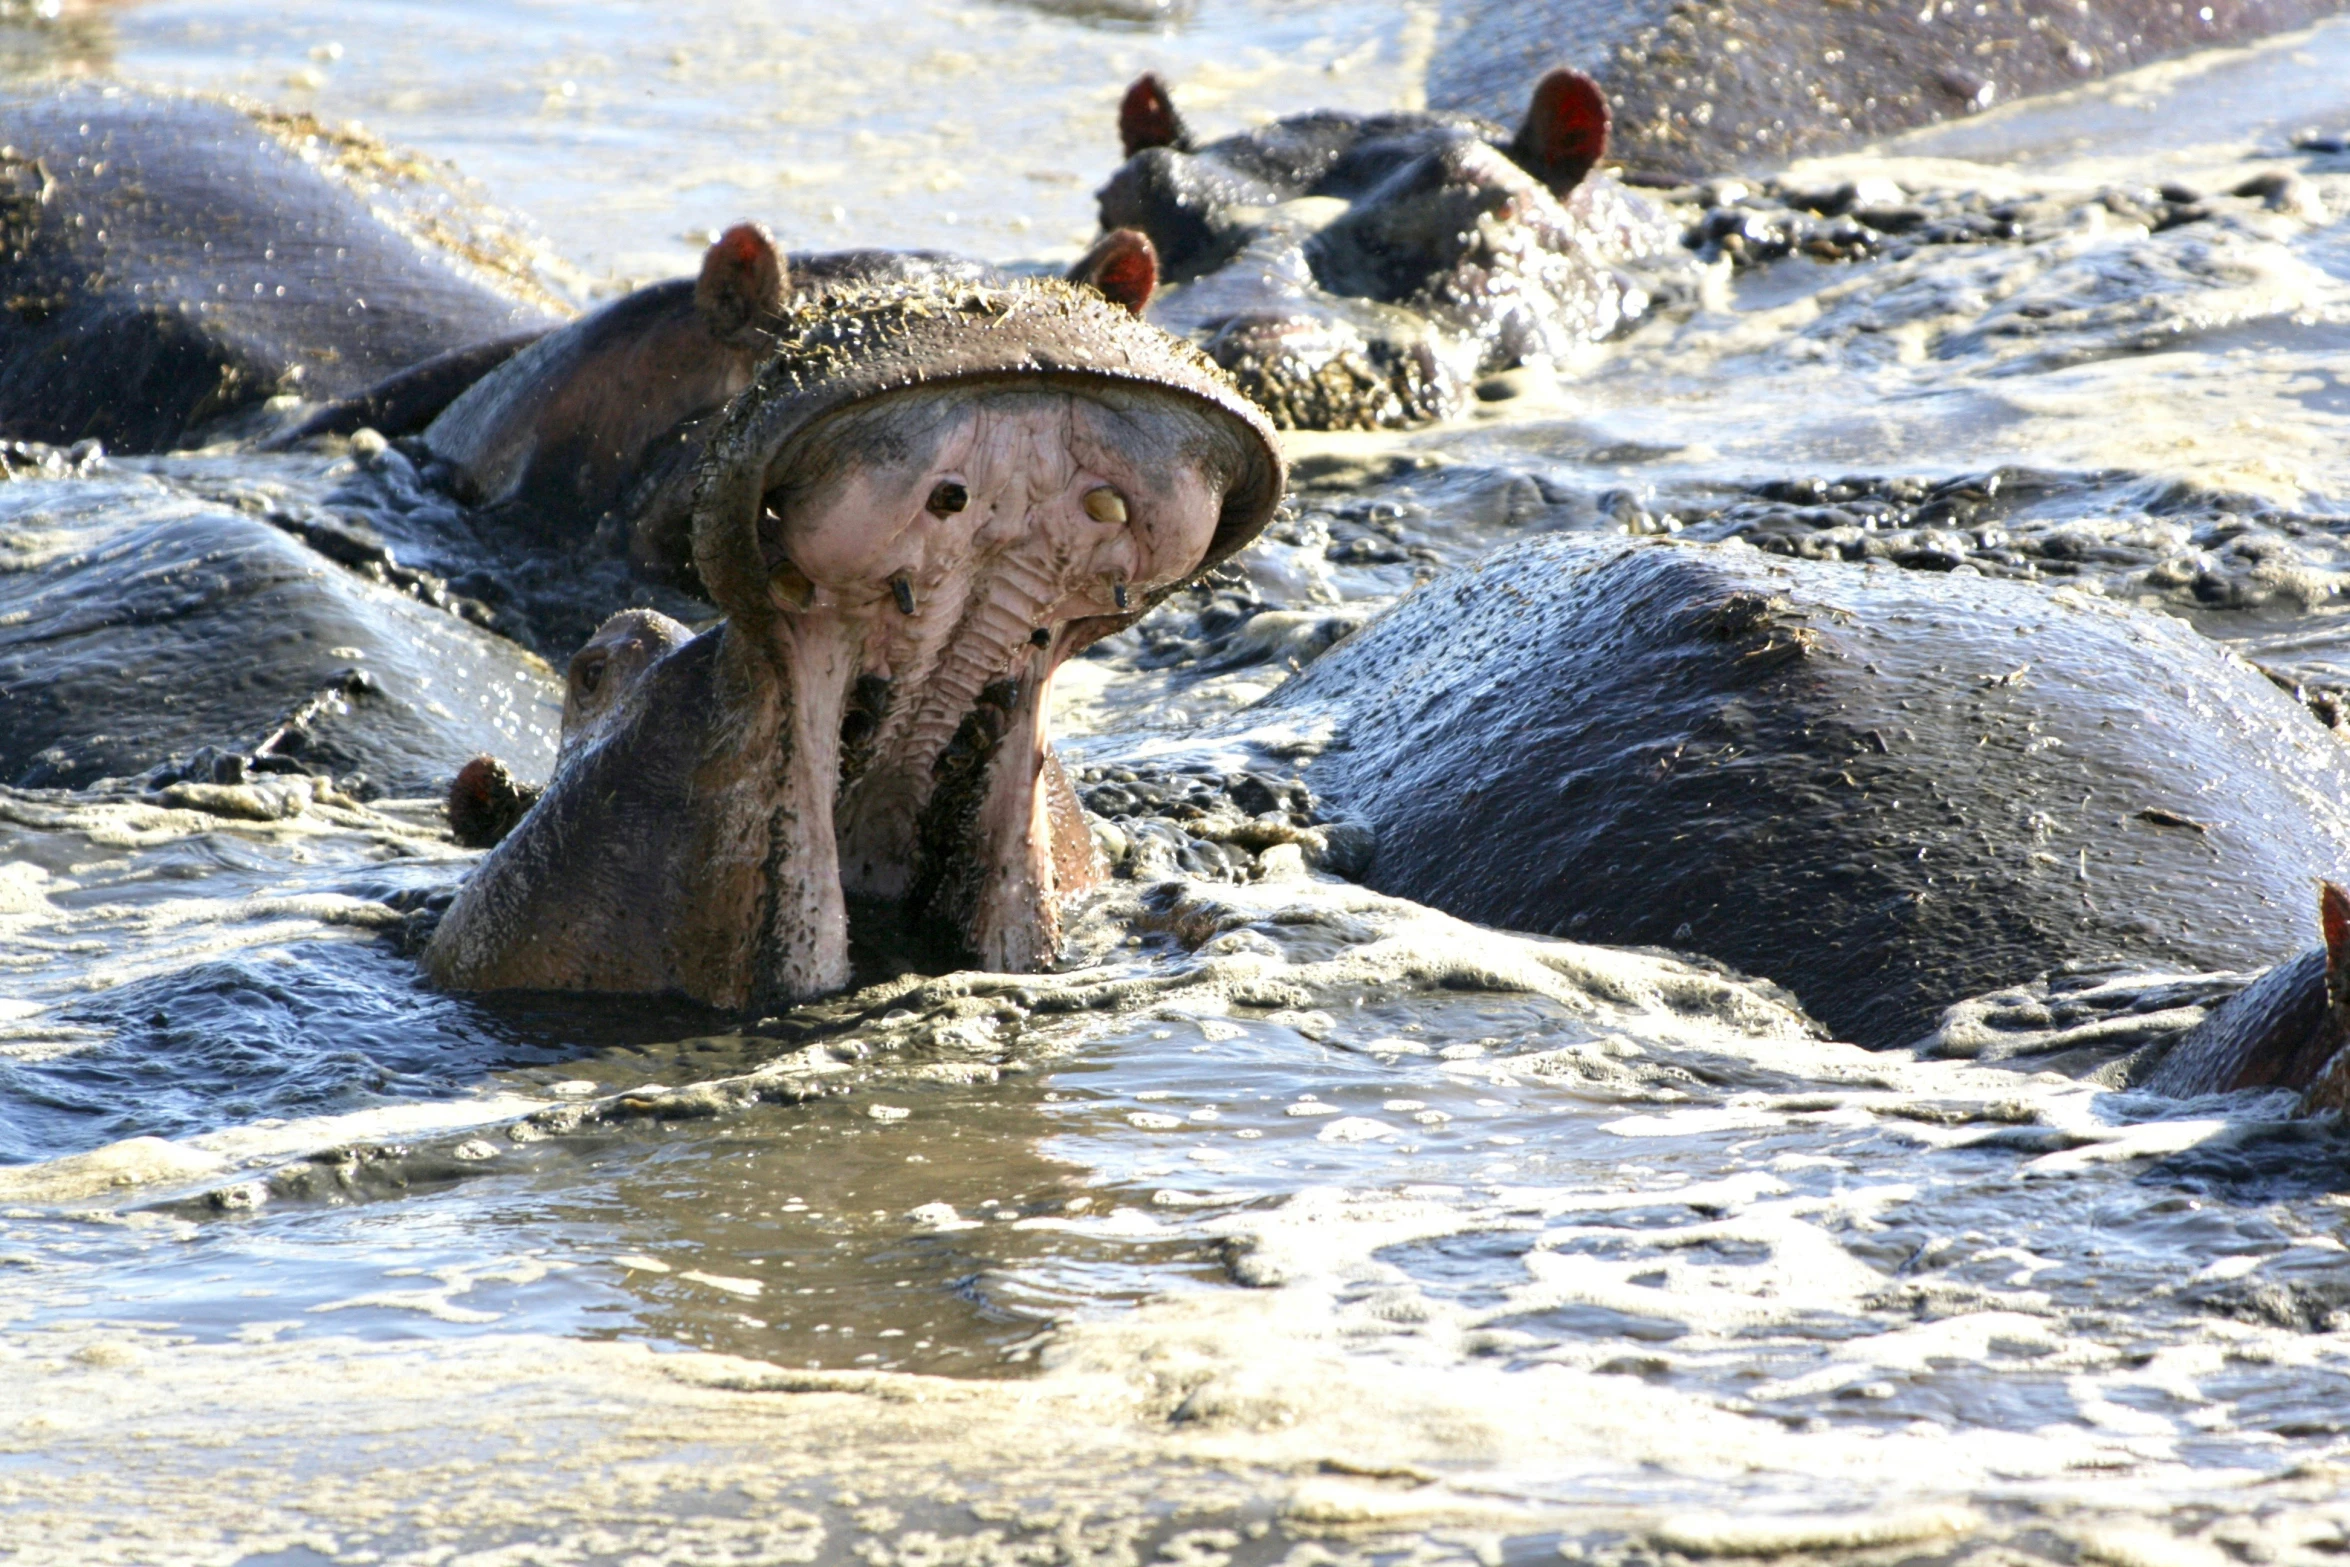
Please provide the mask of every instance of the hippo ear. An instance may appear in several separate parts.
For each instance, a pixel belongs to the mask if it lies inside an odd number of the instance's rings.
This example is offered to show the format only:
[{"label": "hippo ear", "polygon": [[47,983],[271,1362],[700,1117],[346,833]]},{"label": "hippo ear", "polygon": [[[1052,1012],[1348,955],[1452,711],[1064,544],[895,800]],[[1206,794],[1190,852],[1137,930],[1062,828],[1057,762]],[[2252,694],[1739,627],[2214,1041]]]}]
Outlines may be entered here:
[{"label": "hippo ear", "polygon": [[1579,72],[1564,68],[1551,71],[1537,86],[1526,119],[1507,152],[1518,163],[1562,196],[1583,180],[1605,154],[1611,120],[1608,104],[1596,82]]},{"label": "hippo ear", "polygon": [[1068,282],[1088,284],[1137,317],[1142,316],[1158,282],[1157,254],[1149,238],[1137,229],[1119,228],[1103,236],[1066,274]]},{"label": "hippo ear", "polygon": [[2321,930],[2327,954],[2327,980],[2329,1001],[2338,1007],[2350,999],[2350,892],[2328,879],[2320,884]]},{"label": "hippo ear", "polygon": [[706,251],[694,293],[698,314],[712,334],[723,341],[730,341],[771,318],[779,310],[786,282],[786,267],[765,230],[747,221],[728,228]]},{"label": "hippo ear", "polygon": [[1194,139],[1175,108],[1165,83],[1154,73],[1145,73],[1129,87],[1119,107],[1119,129],[1125,157],[1152,148],[1164,146],[1183,153],[1193,151]]}]

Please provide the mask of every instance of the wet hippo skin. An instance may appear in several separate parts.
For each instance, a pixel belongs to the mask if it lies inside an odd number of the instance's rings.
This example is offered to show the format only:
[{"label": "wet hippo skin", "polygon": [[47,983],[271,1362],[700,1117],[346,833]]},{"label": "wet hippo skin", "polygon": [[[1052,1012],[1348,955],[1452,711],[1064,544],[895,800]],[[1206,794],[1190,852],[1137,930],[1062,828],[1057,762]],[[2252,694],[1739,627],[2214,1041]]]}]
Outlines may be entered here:
[{"label": "wet hippo skin", "polygon": [[375,786],[406,795],[434,791],[472,753],[495,750],[526,778],[543,780],[553,760],[561,694],[545,665],[506,640],[345,570],[267,523],[136,479],[7,485],[0,509],[0,783],[69,788],[140,773],[204,747],[243,754],[266,745],[282,764],[313,772],[364,772]]},{"label": "wet hippo skin", "polygon": [[1307,776],[1315,790],[1377,828],[1370,884],[1494,926],[1696,951],[1783,983],[1839,1036],[1877,1047],[1909,1044],[1952,1002],[2078,961],[2116,958],[2195,969],[2247,969],[2282,960],[2306,945],[2316,880],[2350,868],[2350,772],[2340,743],[2258,673],[2173,620],[2024,584],[1770,559],[1741,546],[1609,545],[1554,537],[1512,548],[1426,586],[1268,699],[1269,717],[1330,720],[1335,733]]},{"label": "wet hippo skin", "polygon": [[350,395],[407,366],[554,325],[553,303],[493,284],[489,273],[435,253],[378,219],[356,193],[310,166],[242,110],[217,102],[75,85],[61,89],[15,88],[0,98],[0,375],[0,434],[59,443],[97,437],[118,453],[166,450],[282,391],[320,400]]},{"label": "wet hippo skin", "polygon": [[2197,49],[2258,39],[2342,12],[2342,0],[2213,0],[2209,5],[2152,0],[1939,0],[1930,6],[1909,0],[1444,0],[1427,83],[1431,107],[1488,116],[1506,114],[1530,76],[1564,62],[1592,74],[1616,104],[1614,152],[1634,178],[1669,183],[1717,173],[1762,171],[2022,97],[2061,89]]},{"label": "wet hippo skin", "polygon": [[1172,287],[1152,309],[1153,320],[1196,339],[1283,426],[1321,429],[1398,427],[1458,412],[1477,376],[1534,361],[1558,363],[1645,313],[1647,292],[1619,268],[1678,242],[1653,205],[1595,169],[1609,144],[1609,106],[1595,84],[1570,71],[1525,76],[1508,122],[1444,113],[1309,112],[1202,144],[1181,118],[1171,88],[1151,75],[1137,80],[1122,103],[1119,131],[1128,158],[1097,194],[1102,226],[1147,233]]},{"label": "wet hippo skin", "polygon": [[646,617],[609,622],[574,668],[576,735],[545,795],[470,877],[423,956],[427,974],[448,988],[673,992],[731,1010],[777,1006],[848,982],[847,904],[882,908],[966,961],[1017,971],[1050,962],[1058,945],[1058,900],[1098,874],[1050,752],[1045,718],[1051,676],[1060,663],[1256,535],[1279,499],[1283,469],[1268,426],[1209,363],[1092,288],[1040,282],[993,287],[916,285],[823,295],[788,307],[776,322],[777,349],[710,437],[692,515],[693,562],[726,621],[680,646],[677,628]]}]

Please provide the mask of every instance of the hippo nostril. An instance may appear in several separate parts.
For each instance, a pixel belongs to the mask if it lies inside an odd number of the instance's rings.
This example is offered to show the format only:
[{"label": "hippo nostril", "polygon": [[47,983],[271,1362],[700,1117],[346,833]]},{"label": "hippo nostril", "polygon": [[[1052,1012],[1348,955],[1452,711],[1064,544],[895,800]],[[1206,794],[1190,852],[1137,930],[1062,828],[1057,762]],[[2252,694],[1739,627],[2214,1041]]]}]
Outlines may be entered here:
[{"label": "hippo nostril", "polygon": [[1048,628],[1038,627],[1030,635],[1029,640],[1032,646],[1041,649],[1049,647],[1052,640],[1052,634]]},{"label": "hippo nostril", "polygon": [[969,499],[967,488],[961,483],[949,479],[938,483],[933,489],[927,503],[927,508],[932,514],[943,516],[959,513],[967,507]]},{"label": "hippo nostril", "polygon": [[916,599],[910,582],[903,576],[890,578],[890,585],[898,608],[902,614],[911,617],[916,613]]},{"label": "hippo nostril", "polygon": [[1114,488],[1103,486],[1087,492],[1083,499],[1083,507],[1087,515],[1097,522],[1123,524],[1128,520],[1128,509],[1124,497]]}]

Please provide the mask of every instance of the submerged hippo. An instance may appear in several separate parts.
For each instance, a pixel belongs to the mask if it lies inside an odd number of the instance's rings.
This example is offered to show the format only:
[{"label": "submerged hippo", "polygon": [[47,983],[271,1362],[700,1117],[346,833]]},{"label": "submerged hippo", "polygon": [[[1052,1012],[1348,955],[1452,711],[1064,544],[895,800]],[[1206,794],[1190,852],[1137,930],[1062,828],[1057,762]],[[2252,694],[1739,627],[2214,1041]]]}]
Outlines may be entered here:
[{"label": "submerged hippo", "polygon": [[563,309],[516,266],[499,271],[416,239],[387,223],[354,188],[320,169],[322,137],[316,125],[213,101],[91,85],[13,89],[0,99],[0,410],[0,436],[64,444],[94,437],[116,452],[163,451],[206,438],[280,393],[325,400],[354,394],[396,371],[447,354],[467,355],[471,375],[560,320]]},{"label": "submerged hippo", "polygon": [[1623,544],[1553,536],[1510,548],[1424,587],[1271,696],[1259,716],[1321,730],[1328,744],[1306,775],[1315,791],[1377,829],[1370,885],[1496,926],[1700,952],[1782,983],[1839,1036],[1876,1047],[1914,1042],[1950,1003],[2078,961],[2111,958],[2203,970],[2257,968],[2301,947],[2317,880],[2350,869],[2350,752],[2268,679],[2173,619],[2022,583],[1775,559],[1739,545]]},{"label": "submerged hippo", "polygon": [[1316,112],[1197,146],[1162,81],[1145,75],[1125,95],[1119,123],[1127,160],[1098,194],[1102,227],[1147,233],[1170,283],[1152,318],[1197,340],[1284,426],[1322,429],[1402,426],[1456,412],[1479,375],[1531,361],[1557,362],[1644,313],[1648,296],[1619,267],[1673,249],[1678,236],[1652,205],[1595,169],[1607,151],[1610,116],[1605,98],[1586,76],[1558,70],[1541,79],[1517,131],[1458,114]]},{"label": "submerged hippo", "polygon": [[1427,96],[1438,107],[1479,115],[1505,112],[1526,76],[1565,57],[1590,72],[1618,104],[1617,154],[1636,178],[1671,183],[1710,174],[1775,168],[1802,157],[1857,147],[1889,134],[2089,81],[2183,53],[2254,40],[2341,13],[2344,0],[2214,0],[2210,3],[2090,3],[2086,0],[1937,0],[1625,0],[1600,8],[1575,0],[1442,0]]},{"label": "submerged hippo", "polygon": [[560,692],[542,661],[457,616],[354,574],[270,523],[139,478],[88,477],[0,484],[0,785],[71,788],[168,769],[174,782],[238,783],[250,772],[364,773],[373,787],[407,795],[436,790],[465,756],[494,749],[526,780],[543,780],[554,760]]},{"label": "submerged hippo", "polygon": [[[877,906],[971,961],[1017,971],[1049,961],[1058,942],[1057,896],[1092,879],[1092,846],[1046,742],[1046,690],[1058,665],[1256,535],[1279,499],[1284,471],[1268,425],[1205,359],[1090,289],[1055,281],[837,292],[784,309],[774,329],[778,348],[710,437],[692,517],[693,560],[725,623],[658,655],[567,753],[544,797],[468,880],[423,956],[428,975],[448,987],[679,992],[714,1006],[756,1010],[839,987],[849,979],[847,908]],[[650,622],[626,634],[673,640]]]}]

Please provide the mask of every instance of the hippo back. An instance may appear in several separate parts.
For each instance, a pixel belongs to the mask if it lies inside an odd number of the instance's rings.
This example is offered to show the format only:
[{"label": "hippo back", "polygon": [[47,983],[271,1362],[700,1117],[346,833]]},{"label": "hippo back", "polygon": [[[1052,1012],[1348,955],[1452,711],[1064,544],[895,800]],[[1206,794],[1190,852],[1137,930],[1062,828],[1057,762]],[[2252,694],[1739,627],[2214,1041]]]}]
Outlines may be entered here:
[{"label": "hippo back", "polygon": [[20,481],[0,488],[0,785],[67,788],[139,773],[205,746],[243,752],[278,732],[273,750],[315,771],[363,772],[378,786],[403,795],[436,789],[473,753],[495,751],[529,782],[544,778],[553,761],[561,692],[545,665],[507,640],[341,567],[267,522],[142,481]]},{"label": "hippo back", "polygon": [[2280,960],[2304,946],[2314,878],[2350,868],[2350,774],[2341,745],[2256,671],[2173,620],[2027,584],[1773,559],[1741,546],[1631,545],[1554,537],[1530,542],[1428,585],[1269,700],[1282,716],[1328,717],[1330,745],[1308,774],[1313,788],[1376,826],[1372,885],[1496,926],[1697,951],[1782,982],[1841,1036],[1877,1047],[1911,1042],[1950,1002],[2082,959],[2241,969]]},{"label": "hippo back", "polygon": [[1709,174],[1770,168],[2142,66],[2166,57],[2254,40],[2340,13],[2345,0],[2212,0],[2212,4],[2087,4],[2085,0],[2018,0],[1996,5],[1917,5],[1897,0],[1442,0],[1426,90],[1431,106],[1491,115],[1507,113],[1531,75],[1565,62],[1594,74],[1617,107],[1615,154],[1636,177],[1668,183]]},{"label": "hippo back", "polygon": [[498,291],[386,224],[352,189],[308,164],[247,114],[225,103],[80,87],[12,90],[0,104],[0,273],[11,309],[0,321],[0,434],[57,443],[96,437],[118,452],[171,449],[201,426],[284,391],[322,400],[352,394],[403,368],[453,349],[552,323],[546,305]]}]

